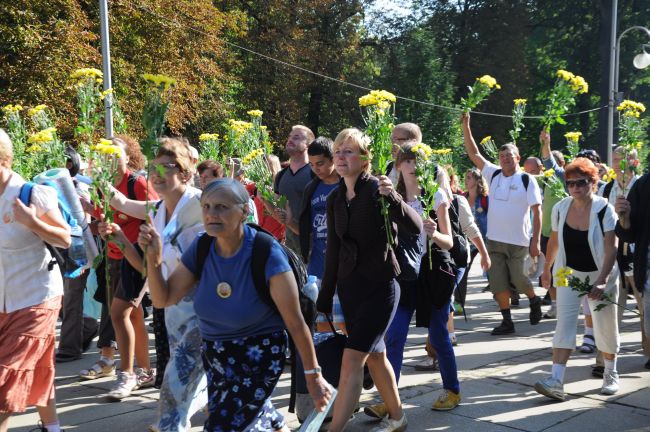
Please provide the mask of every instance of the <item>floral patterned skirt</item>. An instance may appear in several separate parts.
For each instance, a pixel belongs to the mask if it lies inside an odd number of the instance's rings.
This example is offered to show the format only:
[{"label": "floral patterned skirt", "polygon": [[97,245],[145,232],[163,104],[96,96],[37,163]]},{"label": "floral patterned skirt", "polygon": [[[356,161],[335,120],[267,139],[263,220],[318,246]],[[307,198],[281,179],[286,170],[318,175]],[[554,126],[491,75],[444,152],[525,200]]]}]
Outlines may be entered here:
[{"label": "floral patterned skirt", "polygon": [[269,431],[284,428],[284,417],[275,409],[270,401],[270,397],[283,371],[287,338],[285,331],[279,331],[269,334],[242,338],[229,341],[203,341],[202,354],[208,381],[208,399],[209,417],[204,426],[205,432],[256,431]]}]

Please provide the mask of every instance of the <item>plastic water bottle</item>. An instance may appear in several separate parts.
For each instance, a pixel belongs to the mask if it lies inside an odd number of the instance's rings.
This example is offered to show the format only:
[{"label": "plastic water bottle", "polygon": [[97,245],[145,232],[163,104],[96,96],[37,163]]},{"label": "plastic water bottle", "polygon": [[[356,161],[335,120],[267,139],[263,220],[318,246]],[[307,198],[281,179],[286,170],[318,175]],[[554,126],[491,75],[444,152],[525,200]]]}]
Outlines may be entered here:
[{"label": "plastic water bottle", "polygon": [[317,283],[317,277],[313,275],[309,275],[306,283],[302,290],[305,295],[311,299],[314,303],[317,301],[319,290]]},{"label": "plastic water bottle", "polygon": [[86,261],[86,254],[85,247],[82,230],[80,226],[76,225],[71,228],[71,245],[68,250],[68,254],[70,258],[78,262]]}]

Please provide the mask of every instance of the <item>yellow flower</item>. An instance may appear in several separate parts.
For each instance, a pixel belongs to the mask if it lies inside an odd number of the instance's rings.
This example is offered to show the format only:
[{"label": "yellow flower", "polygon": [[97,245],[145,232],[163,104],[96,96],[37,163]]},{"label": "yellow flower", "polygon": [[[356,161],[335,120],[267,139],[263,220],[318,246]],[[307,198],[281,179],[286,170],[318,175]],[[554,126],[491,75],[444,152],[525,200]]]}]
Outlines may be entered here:
[{"label": "yellow flower", "polygon": [[37,152],[42,150],[42,148],[41,146],[37,144],[34,144],[27,148],[26,147],[26,152],[31,153]]},{"label": "yellow flower", "polygon": [[82,68],[74,71],[70,76],[71,79],[78,79],[93,78],[98,79],[103,77],[103,73],[99,70],[94,68]]},{"label": "yellow flower", "polygon": [[359,98],[359,105],[362,107],[377,105],[379,108],[384,110],[390,107],[390,104],[396,102],[396,96],[393,94],[385,90],[372,90],[370,93]]},{"label": "yellow flower", "polygon": [[527,103],[527,99],[514,99],[514,104],[517,105],[523,105]]},{"label": "yellow flower", "polygon": [[558,77],[566,81],[571,81],[575,76],[574,74],[568,71],[560,69],[560,70],[557,71],[557,77]]},{"label": "yellow flower", "polygon": [[501,88],[499,84],[498,85],[496,79],[489,75],[484,75],[476,80],[480,81],[479,82],[489,87],[490,88],[495,88],[499,89]]},{"label": "yellow flower", "polygon": [[549,178],[554,176],[555,174],[554,168],[553,170],[552,168],[547,170],[543,172],[544,177]]},{"label": "yellow flower", "polygon": [[106,99],[104,98],[110,94],[113,94],[114,90],[111,88],[110,88],[106,90],[101,92],[100,95],[100,100]]},{"label": "yellow flower", "polygon": [[11,104],[4,107],[3,106],[3,111],[8,114],[16,113],[22,111],[23,109],[24,108],[20,105],[11,105]]},{"label": "yellow flower", "polygon": [[433,151],[430,146],[427,145],[422,143],[418,143],[411,147],[411,152],[415,153],[419,156],[423,158],[424,160],[428,160],[429,158],[433,153]]},{"label": "yellow flower", "polygon": [[562,267],[557,271],[555,275],[556,279],[556,285],[559,287],[566,287],[569,285],[568,282],[568,277],[573,274],[573,270],[570,270],[572,269],[566,267]]},{"label": "yellow flower", "polygon": [[53,134],[56,132],[56,128],[47,128],[29,136],[27,142],[30,144],[48,143],[54,140]]},{"label": "yellow flower", "polygon": [[147,82],[158,88],[163,87],[164,90],[168,90],[171,87],[176,85],[177,81],[173,78],[165,75],[159,74],[152,74],[146,73],[141,76],[147,81]]},{"label": "yellow flower", "polygon": [[380,110],[384,110],[390,107],[391,103],[385,100],[382,100],[378,102],[377,105]]},{"label": "yellow flower", "polygon": [[643,142],[640,141],[636,143],[636,146],[635,144],[636,149],[641,150],[643,146]]},{"label": "yellow flower", "polygon": [[480,145],[484,145],[490,141],[491,141],[492,137],[491,136],[487,136],[485,137],[480,141]]},{"label": "yellow flower", "polygon": [[588,83],[585,81],[583,77],[579,76],[574,76],[574,77],[570,79],[569,83],[572,89],[576,91],[581,94],[589,92],[588,91]]},{"label": "yellow flower", "polygon": [[203,142],[204,141],[217,140],[219,137],[219,135],[215,133],[215,134],[208,133],[204,133],[199,136],[199,141]]},{"label": "yellow flower", "polygon": [[577,142],[582,135],[582,133],[580,132],[569,132],[564,135],[566,139],[570,141]]},{"label": "yellow flower", "polygon": [[253,117],[262,117],[263,113],[263,111],[259,110],[251,110],[247,112],[247,114]]},{"label": "yellow flower", "polygon": [[100,140],[100,144],[107,146],[109,146],[113,145],[113,144],[112,140],[101,138]]},{"label": "yellow flower", "polygon": [[40,104],[28,110],[28,114],[29,116],[33,116],[38,114],[46,109],[48,107],[44,104]]}]

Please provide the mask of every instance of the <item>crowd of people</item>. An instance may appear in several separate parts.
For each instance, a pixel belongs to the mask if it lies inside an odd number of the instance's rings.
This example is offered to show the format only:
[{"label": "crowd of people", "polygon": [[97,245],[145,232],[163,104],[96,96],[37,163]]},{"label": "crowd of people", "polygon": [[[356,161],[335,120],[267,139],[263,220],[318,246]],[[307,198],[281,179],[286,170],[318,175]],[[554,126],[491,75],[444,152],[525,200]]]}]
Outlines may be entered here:
[{"label": "crowd of people", "polygon": [[[375,385],[383,402],[365,407],[364,413],[377,420],[375,431],[403,431],[409,425],[400,400],[399,382],[407,336],[415,314],[415,326],[427,328],[426,356],[419,370],[439,370],[444,388],[431,406],[434,410],[452,410],[462,402],[456,359],[453,317],[464,302],[469,271],[477,256],[503,320],[491,333],[494,337],[516,333],[510,309],[523,293],[528,299],[530,325],[556,318],[551,375],[534,384],[538,394],[564,401],[563,381],[567,362],[576,345],[580,309],[585,316],[581,352],[597,352],[592,374],[603,379],[601,394],[612,395],[620,389],[616,363],[622,307],[628,295],[634,295],[642,315],[642,345],[650,369],[649,306],[650,221],[650,177],[621,169],[618,161],[628,156],[630,168],[638,155],[614,149],[614,169],[619,175],[605,183],[597,152],[585,149],[567,164],[559,151],[552,151],[549,133],[540,133],[541,157],[522,159],[515,143],[500,146],[497,166],[482,155],[473,137],[469,113],[460,118],[466,152],[475,167],[464,172],[464,192],[454,167],[436,165],[437,190],[430,212],[424,204],[415,148],[423,139],[416,123],[397,124],[392,131],[393,159],[383,172],[371,173],[371,139],[356,128],[343,129],[332,141],[299,124],[291,129],[284,148],[289,159],[283,168],[277,156],[264,157],[274,177],[274,192],[288,199],[284,209],[264,200],[239,159],[201,160],[185,138],[162,138],[148,171],[137,141],[127,135],[112,138],[120,153],[110,202],[112,217],[90,201],[86,177],[94,174],[73,150],[69,152],[67,166],[96,239],[108,248],[107,261],[74,277],[64,277],[49,250],[70,247],[71,235],[59,209],[56,190],[36,184],[27,203],[19,199],[26,181],[12,170],[12,142],[0,128],[0,432],[8,430],[9,416],[36,405],[45,432],[60,432],[54,385],[55,364],[78,360],[97,337],[98,360],[78,374],[83,381],[118,375],[106,397],[119,401],[141,387],[160,388],[159,410],[150,431],[187,431],[194,413],[206,409],[205,431],[287,431],[287,423],[270,401],[290,350],[298,354],[313,407],[323,411],[331,403],[334,388],[324,379],[310,324],[305,321],[295,267],[302,260],[318,286],[316,332],[338,331],[346,336],[329,431],[342,431],[357,407],[362,388]],[[544,299],[536,295],[527,270],[528,262],[544,259],[539,284],[548,291]],[[552,194],[543,178],[547,169],[565,184],[567,198]],[[101,307],[99,322],[82,306],[92,284]],[[145,318],[152,313],[156,360],[149,359],[149,336]],[[589,285],[585,296],[565,284],[566,273]],[[60,314],[63,323],[57,349],[55,326]]]}]

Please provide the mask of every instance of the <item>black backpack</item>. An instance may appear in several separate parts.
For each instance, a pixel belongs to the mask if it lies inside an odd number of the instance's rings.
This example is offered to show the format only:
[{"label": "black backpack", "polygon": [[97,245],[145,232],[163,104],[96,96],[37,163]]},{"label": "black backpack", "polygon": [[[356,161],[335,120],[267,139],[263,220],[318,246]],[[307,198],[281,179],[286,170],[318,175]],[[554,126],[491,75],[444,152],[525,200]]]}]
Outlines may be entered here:
[{"label": "black backpack", "polygon": [[[266,282],[265,269],[272,245],[276,241],[272,235],[261,227],[255,224],[246,224],[257,231],[253,244],[251,268],[253,280],[257,293],[262,301],[277,311],[277,307],[271,297],[269,287]],[[317,311],[315,302],[305,295],[302,289],[305,285],[307,280],[307,269],[299,256],[289,248],[281,244],[282,248],[286,254],[295,278],[298,289],[300,307],[304,320],[313,335],[314,331]],[[205,233],[199,237],[197,248],[197,263],[195,275],[200,278],[206,260],[214,241],[213,237]],[[292,358],[291,367],[291,393],[289,407],[289,412],[294,413],[296,389],[296,350],[293,341],[289,337],[289,346]]]},{"label": "black backpack", "polygon": [[[527,190],[529,185],[530,179],[530,175],[526,173],[522,173],[522,182],[524,186],[524,189]],[[490,179],[490,183],[489,185],[491,188],[491,184],[494,179],[497,175],[501,174],[502,170],[503,169],[499,169],[495,170]]]},{"label": "black backpack", "polygon": [[453,241],[452,249],[449,250],[450,255],[457,267],[466,267],[468,263],[467,257],[468,253],[468,241],[462,231],[459,220],[459,209],[458,198],[455,194],[449,209],[449,216]]}]

